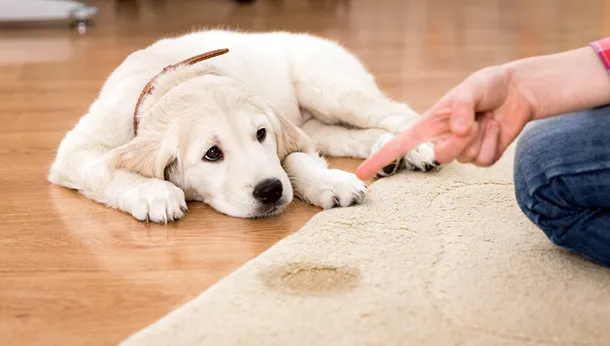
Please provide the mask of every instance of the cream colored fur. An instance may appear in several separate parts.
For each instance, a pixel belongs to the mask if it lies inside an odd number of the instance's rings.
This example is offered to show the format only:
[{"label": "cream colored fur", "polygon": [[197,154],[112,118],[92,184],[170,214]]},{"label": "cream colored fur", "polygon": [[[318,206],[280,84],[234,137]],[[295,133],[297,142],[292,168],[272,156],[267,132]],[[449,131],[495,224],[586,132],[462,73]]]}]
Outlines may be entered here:
[{"label": "cream colored fur", "polygon": [[[409,126],[418,115],[406,104],[392,101],[381,92],[363,65],[352,54],[335,42],[310,35],[280,32],[250,33],[210,30],[164,39],[131,54],[112,73],[88,111],[62,141],[50,171],[49,180],[56,184],[77,190],[90,199],[129,213],[138,219],[165,222],[182,218],[187,210],[186,201],[202,201],[222,213],[237,217],[264,217],[282,212],[295,196],[322,208],[345,207],[362,202],[367,187],[351,173],[328,168],[323,155],[365,158],[395,134]],[[145,98],[138,114],[139,126],[138,135],[134,137],[133,114],[137,98],[147,82],[165,67],[195,55],[221,48],[229,48],[229,53],[197,64],[168,71],[158,78],[151,94]],[[436,166],[431,145],[425,143],[379,175],[389,175],[404,167],[427,170]],[[270,179],[281,181],[281,195],[275,203],[264,203],[252,192],[263,182]],[[222,158],[212,162],[208,160],[210,151],[215,146],[222,154]],[[261,130],[266,136],[258,137]]]}]

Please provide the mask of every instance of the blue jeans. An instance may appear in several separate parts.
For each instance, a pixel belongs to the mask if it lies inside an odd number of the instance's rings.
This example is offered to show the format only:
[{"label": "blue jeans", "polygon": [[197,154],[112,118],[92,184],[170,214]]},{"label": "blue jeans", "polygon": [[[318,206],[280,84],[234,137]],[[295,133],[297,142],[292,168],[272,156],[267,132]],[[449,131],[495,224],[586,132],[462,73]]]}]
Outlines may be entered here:
[{"label": "blue jeans", "polygon": [[514,170],[515,193],[519,206],[529,219],[539,227],[554,244],[576,252],[593,261],[610,268],[610,106],[598,108],[541,120],[529,124],[523,132],[518,142]]}]

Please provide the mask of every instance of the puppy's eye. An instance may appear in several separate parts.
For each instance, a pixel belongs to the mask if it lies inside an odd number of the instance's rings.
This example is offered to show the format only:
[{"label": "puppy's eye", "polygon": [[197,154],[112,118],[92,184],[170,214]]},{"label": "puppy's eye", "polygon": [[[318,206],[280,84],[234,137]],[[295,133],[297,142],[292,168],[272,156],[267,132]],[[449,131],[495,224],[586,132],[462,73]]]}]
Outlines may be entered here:
[{"label": "puppy's eye", "polygon": [[262,128],[258,130],[256,134],[257,139],[259,142],[263,142],[266,137],[266,129]]},{"label": "puppy's eye", "polygon": [[204,159],[207,161],[213,162],[218,160],[222,158],[223,154],[221,150],[216,146],[214,146],[207,151],[204,156]]}]

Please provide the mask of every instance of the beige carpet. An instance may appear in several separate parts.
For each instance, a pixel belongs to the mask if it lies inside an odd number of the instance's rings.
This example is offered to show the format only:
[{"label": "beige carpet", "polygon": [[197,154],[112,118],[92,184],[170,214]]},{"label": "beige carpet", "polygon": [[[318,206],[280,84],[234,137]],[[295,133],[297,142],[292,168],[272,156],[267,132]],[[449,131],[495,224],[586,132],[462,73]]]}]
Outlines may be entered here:
[{"label": "beige carpet", "polygon": [[512,151],[499,164],[489,169],[479,169],[471,166],[451,165],[434,174],[405,173],[373,183],[368,202],[361,206],[321,212],[297,233],[285,239],[184,306],[124,341],[123,346],[193,345],[610,345],[610,271],[553,246],[520,212],[514,200],[512,184]]}]

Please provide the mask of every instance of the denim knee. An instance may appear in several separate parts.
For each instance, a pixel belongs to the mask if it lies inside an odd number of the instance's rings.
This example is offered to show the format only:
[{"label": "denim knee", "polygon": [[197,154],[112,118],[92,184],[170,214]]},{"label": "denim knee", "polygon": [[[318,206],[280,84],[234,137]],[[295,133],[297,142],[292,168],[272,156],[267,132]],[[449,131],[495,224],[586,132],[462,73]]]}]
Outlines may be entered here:
[{"label": "denim knee", "polygon": [[[527,183],[523,172],[516,171],[514,178],[515,180],[515,196],[518,204],[523,213],[537,226],[541,229],[554,244],[565,248],[574,249],[572,241],[581,242],[569,236],[570,227],[582,216],[581,211],[577,211],[565,203],[560,196],[561,186],[561,178],[556,178],[546,183],[533,188]],[[518,157],[518,161],[533,159],[532,155],[522,155]]]},{"label": "denim knee", "polygon": [[[582,218],[587,211],[574,205],[569,197],[573,192],[567,188],[563,179],[572,175],[573,169],[567,167],[564,172],[560,167],[564,167],[564,163],[558,163],[557,158],[549,157],[553,155],[548,151],[549,144],[555,142],[553,136],[565,136],[562,130],[556,128],[561,125],[550,123],[552,130],[548,129],[550,124],[541,122],[527,128],[522,134],[517,143],[514,167],[514,184],[516,200],[520,208],[531,221],[544,231],[548,238],[557,245],[573,249],[572,241],[581,242],[570,235],[570,229]],[[561,148],[554,148],[554,154],[561,157]],[[555,135],[548,135],[554,131]]]},{"label": "denim knee", "polygon": [[555,189],[557,188],[553,182],[545,179],[543,172],[538,169],[538,164],[543,158],[541,157],[542,153],[539,149],[542,144],[535,135],[535,129],[533,129],[534,133],[530,132],[525,132],[523,136],[518,141],[515,155],[514,174],[514,190],[517,203],[524,214],[547,235],[550,240],[557,245],[563,246],[568,245],[563,243],[562,238],[557,229],[553,227],[553,223],[570,215],[571,211],[569,207],[564,207],[556,197]]},{"label": "denim knee", "polygon": [[583,140],[583,146],[579,149],[575,143],[566,142],[565,138],[606,137],[608,131],[595,133],[597,127],[590,124],[592,120],[586,116],[572,117],[534,124],[523,131],[517,143],[514,167],[514,181],[515,197],[520,208],[529,219],[542,230],[554,244],[575,251],[588,258],[605,265],[610,265],[610,236],[609,229],[610,215],[604,204],[609,195],[606,187],[595,183],[610,180],[610,160],[605,159],[609,155],[607,146],[597,147]]}]

